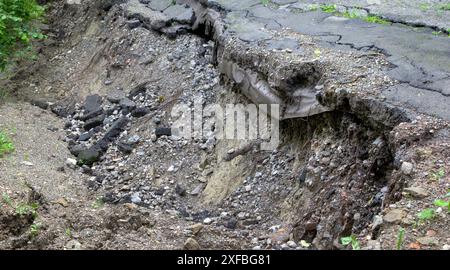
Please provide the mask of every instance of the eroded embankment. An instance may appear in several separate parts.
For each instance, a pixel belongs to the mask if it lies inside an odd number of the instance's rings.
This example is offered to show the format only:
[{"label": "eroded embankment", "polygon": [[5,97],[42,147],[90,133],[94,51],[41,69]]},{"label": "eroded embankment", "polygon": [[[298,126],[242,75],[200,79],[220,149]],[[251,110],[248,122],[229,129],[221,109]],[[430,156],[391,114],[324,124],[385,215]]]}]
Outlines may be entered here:
[{"label": "eroded embankment", "polygon": [[[136,238],[164,239],[167,243],[154,242],[156,247],[174,247],[188,237],[190,247],[217,248],[306,248],[298,245],[300,240],[314,243],[312,247],[322,249],[343,248],[338,239],[352,234],[377,240],[380,230],[379,215],[385,206],[400,199],[405,176],[400,171],[401,162],[406,159],[408,143],[399,142],[393,134],[399,123],[408,122],[410,117],[405,111],[373,98],[355,95],[351,90],[370,85],[376,92],[380,85],[390,82],[381,71],[386,65],[382,56],[360,53],[356,55],[319,49],[309,37],[282,31],[262,47],[235,38],[226,31],[220,12],[196,1],[187,1],[191,6],[175,5],[164,7],[162,13],[134,0],[89,9],[90,5],[68,7],[60,13],[85,14],[83,8],[93,14],[72,37],[67,37],[63,51],[52,57],[56,62],[69,67],[64,87],[66,99],[52,104],[43,99],[32,102],[45,109],[49,108],[65,120],[66,141],[81,168],[70,162],[70,169],[86,175],[88,188],[105,202],[133,209],[145,209],[155,215],[156,229],[150,232],[140,223],[129,232],[113,230],[117,237],[103,231],[101,223],[85,238],[82,233],[79,240],[97,248],[122,247],[113,241],[130,232]],[[202,98],[205,105],[235,103],[278,103],[282,105],[281,146],[274,152],[261,151],[249,142],[217,140],[213,131],[200,140],[190,141],[171,136],[170,125],[176,119],[170,115],[172,106],[183,103],[191,106]],[[292,51],[277,48],[280,43],[294,45]],[[131,246],[147,248],[153,244],[136,242]],[[77,230],[84,231],[86,226],[71,220]],[[118,220],[126,224],[134,219],[121,216]],[[369,71],[364,76],[357,73],[360,68]],[[41,88],[45,88],[47,81],[38,80]],[[413,140],[428,136],[425,131]],[[52,68],[43,70],[49,74],[53,73]],[[268,43],[276,49],[267,49]],[[155,31],[169,36],[159,36]]]}]

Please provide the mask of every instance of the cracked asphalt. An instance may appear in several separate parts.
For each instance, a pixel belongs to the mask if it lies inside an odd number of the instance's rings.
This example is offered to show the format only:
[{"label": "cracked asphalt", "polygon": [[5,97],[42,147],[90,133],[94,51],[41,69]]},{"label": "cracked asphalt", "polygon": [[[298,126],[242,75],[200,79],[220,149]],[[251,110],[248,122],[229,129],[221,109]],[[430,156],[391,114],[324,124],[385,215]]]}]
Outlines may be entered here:
[{"label": "cracked asphalt", "polygon": [[[267,5],[258,0],[239,1],[235,0],[211,0],[207,3],[217,10],[226,11],[224,20],[228,27],[227,31],[231,34],[248,43],[265,43],[269,46],[275,30],[290,29],[301,34],[314,36],[325,46],[340,50],[371,51],[383,53],[392,66],[385,74],[398,82],[394,86],[386,87],[382,93],[385,102],[398,106],[409,108],[421,113],[437,116],[446,120],[450,120],[450,39],[447,33],[435,31],[438,29],[446,29],[450,26],[449,11],[443,8],[449,1],[426,1],[427,6],[421,1],[310,1],[276,0]],[[376,14],[392,21],[386,24],[370,23],[360,19],[350,19],[331,13],[325,13],[319,9],[305,8],[305,5],[328,3],[336,4],[337,11],[349,11],[357,6],[371,14]],[[280,49],[293,47],[288,41],[277,45]],[[371,89],[367,89],[369,96]]]}]

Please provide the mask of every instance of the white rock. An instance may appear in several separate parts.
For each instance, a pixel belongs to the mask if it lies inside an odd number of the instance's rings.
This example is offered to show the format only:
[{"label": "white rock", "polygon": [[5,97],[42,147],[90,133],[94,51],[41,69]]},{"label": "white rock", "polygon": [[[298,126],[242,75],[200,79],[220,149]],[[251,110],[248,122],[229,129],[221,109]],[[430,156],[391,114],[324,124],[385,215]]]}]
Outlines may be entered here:
[{"label": "white rock", "polygon": [[67,158],[65,163],[68,167],[72,168],[76,168],[77,162],[76,160],[71,158]]},{"label": "white rock", "polygon": [[403,162],[401,166],[401,170],[404,174],[409,175],[413,172],[413,164],[409,162]]},{"label": "white rock", "polygon": [[296,248],[297,246],[297,244],[293,241],[288,241],[286,244],[291,248]]},{"label": "white rock", "polygon": [[210,218],[205,218],[203,221],[203,223],[207,225],[212,223],[212,219]]}]

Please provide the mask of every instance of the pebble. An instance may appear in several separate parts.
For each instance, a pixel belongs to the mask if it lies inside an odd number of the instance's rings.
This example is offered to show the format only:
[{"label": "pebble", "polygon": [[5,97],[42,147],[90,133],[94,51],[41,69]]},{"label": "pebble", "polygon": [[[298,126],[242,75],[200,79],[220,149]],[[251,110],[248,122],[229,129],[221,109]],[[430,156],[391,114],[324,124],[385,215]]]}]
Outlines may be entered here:
[{"label": "pebble", "polygon": [[213,220],[210,218],[205,218],[203,221],[203,223],[207,225],[211,224]]},{"label": "pebble", "polygon": [[192,238],[188,238],[185,242],[184,245],[184,249],[187,250],[200,250],[201,248],[199,244],[196,240]]},{"label": "pebble", "polygon": [[408,187],[410,188],[406,188],[403,190],[415,198],[421,199],[427,197],[429,195],[427,191],[424,189],[420,187]]},{"label": "pebble", "polygon": [[411,175],[413,171],[413,164],[409,162],[403,162],[401,166],[401,171],[406,175]]}]

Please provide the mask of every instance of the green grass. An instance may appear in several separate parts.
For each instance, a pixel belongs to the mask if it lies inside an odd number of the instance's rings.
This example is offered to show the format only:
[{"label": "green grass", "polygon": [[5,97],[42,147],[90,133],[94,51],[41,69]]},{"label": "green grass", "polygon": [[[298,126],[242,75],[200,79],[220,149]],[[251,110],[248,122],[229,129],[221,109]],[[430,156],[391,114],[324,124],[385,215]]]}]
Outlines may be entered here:
[{"label": "green grass", "polygon": [[337,11],[337,6],[335,5],[328,5],[322,4],[324,5],[320,5],[320,8],[323,12],[328,13],[336,13]]},{"label": "green grass", "polygon": [[418,213],[417,218],[418,216],[419,220],[423,222],[423,221],[430,220],[434,219],[436,217],[436,213],[435,209],[429,208],[427,208]]},{"label": "green grass", "polygon": [[404,228],[400,228],[398,233],[396,245],[397,250],[401,250],[403,247],[404,239],[404,235],[405,231]]},{"label": "green grass", "polygon": [[440,11],[441,10],[450,11],[450,3],[445,3],[447,4],[443,4],[439,6]]},{"label": "green grass", "polygon": [[6,133],[2,131],[0,131],[0,158],[1,158],[5,155],[10,153],[14,151],[15,149],[14,145],[12,141]]},{"label": "green grass", "polygon": [[370,15],[362,19],[365,21],[370,23],[383,24],[390,24],[390,22],[381,18],[381,17],[373,15]]}]

